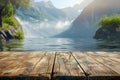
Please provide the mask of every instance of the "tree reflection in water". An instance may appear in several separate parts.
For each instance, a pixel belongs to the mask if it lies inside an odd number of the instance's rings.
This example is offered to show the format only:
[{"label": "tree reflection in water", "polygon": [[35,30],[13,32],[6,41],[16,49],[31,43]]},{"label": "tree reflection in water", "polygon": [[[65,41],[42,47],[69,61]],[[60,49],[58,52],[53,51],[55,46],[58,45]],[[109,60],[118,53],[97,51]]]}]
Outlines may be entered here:
[{"label": "tree reflection in water", "polygon": [[19,51],[19,48],[23,48],[23,46],[22,41],[18,40],[5,41],[1,41],[0,39],[0,51]]}]

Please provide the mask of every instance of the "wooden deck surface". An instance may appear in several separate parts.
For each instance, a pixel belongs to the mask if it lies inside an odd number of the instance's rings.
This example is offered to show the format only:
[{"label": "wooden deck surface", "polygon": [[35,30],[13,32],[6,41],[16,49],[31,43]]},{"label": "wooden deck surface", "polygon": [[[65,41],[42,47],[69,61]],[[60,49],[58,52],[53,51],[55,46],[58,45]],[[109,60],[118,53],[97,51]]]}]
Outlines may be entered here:
[{"label": "wooden deck surface", "polygon": [[[20,78],[22,78],[21,77],[26,79],[31,80],[36,77],[36,79],[35,80],[120,80],[120,52],[73,52],[75,53],[69,52],[0,52],[0,79],[4,79],[8,77],[13,77],[15,78],[16,76]],[[105,77],[102,79],[100,79],[101,77]],[[97,78],[99,77],[99,79],[98,79],[94,79]],[[22,80],[24,80],[23,78]],[[27,77],[29,78],[26,78]]]}]

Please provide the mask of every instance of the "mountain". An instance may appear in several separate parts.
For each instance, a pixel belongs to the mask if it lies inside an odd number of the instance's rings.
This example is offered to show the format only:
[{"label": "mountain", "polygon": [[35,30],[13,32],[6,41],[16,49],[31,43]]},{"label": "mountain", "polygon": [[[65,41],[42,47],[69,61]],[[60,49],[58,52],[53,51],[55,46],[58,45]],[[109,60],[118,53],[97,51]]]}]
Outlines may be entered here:
[{"label": "mountain", "polygon": [[120,14],[120,0],[93,0],[82,12],[76,20],[74,20],[74,21],[69,29],[62,33],[56,36],[59,37],[68,37],[70,38],[75,37],[84,38],[93,37],[96,31],[99,27],[96,27],[96,21],[97,23],[99,19],[100,21],[100,18],[106,15],[110,16],[111,15]]},{"label": "mountain", "polygon": [[40,9],[46,13],[50,16],[51,16],[56,19],[61,19],[66,17],[65,13],[60,10],[62,9],[56,9],[58,8],[54,7],[51,1],[46,2],[43,1],[35,3],[36,6]]},{"label": "mountain", "polygon": [[38,21],[51,20],[56,20],[65,18],[65,13],[61,11],[61,10],[54,7],[51,1],[46,2],[42,1],[40,2],[32,2],[30,8],[26,9],[22,7],[17,10],[16,16],[17,16],[23,20],[28,21],[33,21],[38,22],[36,21],[40,22]]},{"label": "mountain", "polygon": [[20,7],[17,11],[16,16],[17,16],[22,19],[26,21],[33,21],[37,22],[46,20],[46,19],[51,21],[64,20],[73,20],[77,18],[82,11],[83,9],[91,0],[86,0],[88,1],[84,1],[80,4],[77,4],[72,7],[68,7],[61,9],[56,8],[52,3],[53,2],[49,1],[45,2],[46,1],[34,2],[34,0],[31,4],[30,8],[26,9],[27,8]]},{"label": "mountain", "polygon": [[69,20],[73,20],[77,18],[85,7],[92,1],[90,0],[85,0],[83,1],[79,4],[77,4],[72,7],[68,7],[61,9],[66,15]]},{"label": "mountain", "polygon": [[72,7],[68,7],[61,9],[66,15],[69,20],[71,20],[76,19],[79,15],[81,13],[82,9],[80,6],[80,4],[77,4]]}]

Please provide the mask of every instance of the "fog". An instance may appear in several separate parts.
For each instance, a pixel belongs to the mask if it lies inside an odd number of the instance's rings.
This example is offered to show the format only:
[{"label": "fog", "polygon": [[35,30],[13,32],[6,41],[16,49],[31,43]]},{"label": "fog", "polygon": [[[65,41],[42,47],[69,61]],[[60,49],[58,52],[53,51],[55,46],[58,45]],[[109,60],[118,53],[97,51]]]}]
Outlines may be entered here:
[{"label": "fog", "polygon": [[16,18],[20,23],[22,26],[25,37],[26,38],[36,38],[34,37],[39,38],[37,37],[41,38],[50,37],[58,34],[68,29],[73,20],[69,21],[70,20],[64,20],[54,21],[50,21],[47,19],[43,20],[45,21],[35,23],[35,22],[24,21],[19,18],[16,16]]}]

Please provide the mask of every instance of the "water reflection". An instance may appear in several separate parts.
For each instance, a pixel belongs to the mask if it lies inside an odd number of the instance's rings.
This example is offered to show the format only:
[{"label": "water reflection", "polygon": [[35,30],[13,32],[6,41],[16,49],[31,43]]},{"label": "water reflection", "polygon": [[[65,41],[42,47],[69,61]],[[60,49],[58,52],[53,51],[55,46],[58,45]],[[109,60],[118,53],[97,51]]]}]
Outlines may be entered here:
[{"label": "water reflection", "polygon": [[103,49],[101,50],[105,51],[103,50],[107,51],[105,50],[110,51],[120,51],[120,41],[98,41],[96,45],[97,45],[97,49],[101,49],[99,50]]},{"label": "water reflection", "polygon": [[73,38],[75,39],[69,38],[27,38],[22,41],[17,40],[13,40],[8,42],[1,42],[0,40],[0,51],[120,51],[120,41],[97,41],[93,39],[87,39]]},{"label": "water reflection", "polygon": [[18,40],[14,40],[10,41],[7,42],[5,41],[0,41],[0,51],[20,51],[18,50],[23,48],[23,46],[22,41]]},{"label": "water reflection", "polygon": [[[27,51],[31,50],[32,51],[70,51],[68,50],[72,48],[73,47],[68,45],[72,45],[73,41],[71,39],[63,38],[35,38],[33,39],[29,38],[25,40],[24,43],[24,50]],[[32,47],[33,46],[35,47]]]},{"label": "water reflection", "polygon": [[0,41],[0,51],[4,51],[3,46],[3,44],[1,40]]}]

